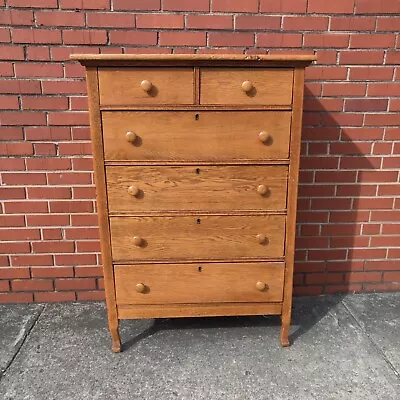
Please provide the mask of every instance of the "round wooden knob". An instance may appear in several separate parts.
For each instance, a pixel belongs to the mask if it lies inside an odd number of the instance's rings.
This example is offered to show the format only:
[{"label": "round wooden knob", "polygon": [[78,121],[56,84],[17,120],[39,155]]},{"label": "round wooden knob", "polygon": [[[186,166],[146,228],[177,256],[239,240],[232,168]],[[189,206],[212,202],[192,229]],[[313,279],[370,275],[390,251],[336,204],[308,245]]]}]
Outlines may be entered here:
[{"label": "round wooden knob", "polygon": [[142,283],[138,283],[135,288],[135,290],[139,293],[144,293],[144,292],[146,288],[146,286]]},{"label": "round wooden knob", "polygon": [[257,191],[260,195],[264,195],[267,194],[268,190],[269,190],[267,186],[262,184],[257,187]]},{"label": "round wooden knob", "polygon": [[140,245],[141,247],[142,241],[143,241],[141,237],[137,236],[135,236],[134,235],[133,240],[134,245],[139,247]]},{"label": "round wooden knob", "polygon": [[261,244],[264,244],[267,240],[267,239],[266,235],[262,234],[258,234],[256,237],[258,242]]},{"label": "round wooden knob", "polygon": [[268,287],[266,283],[261,281],[258,281],[256,284],[256,289],[260,291],[263,291],[267,289]]},{"label": "round wooden knob", "polygon": [[140,85],[142,89],[146,92],[150,92],[152,88],[152,86],[153,86],[151,82],[147,80],[143,80]]},{"label": "round wooden knob", "polygon": [[259,138],[261,142],[265,143],[269,140],[270,136],[268,132],[264,131],[261,131],[259,134]]},{"label": "round wooden knob", "polygon": [[139,189],[135,186],[129,186],[128,191],[128,193],[132,196],[137,196],[139,193]]},{"label": "round wooden knob", "polygon": [[242,84],[242,89],[245,93],[249,93],[254,87],[252,83],[253,82],[248,81],[244,81]]},{"label": "round wooden knob", "polygon": [[126,133],[126,140],[131,143],[134,143],[136,140],[137,139],[137,135],[133,132],[130,131]]}]

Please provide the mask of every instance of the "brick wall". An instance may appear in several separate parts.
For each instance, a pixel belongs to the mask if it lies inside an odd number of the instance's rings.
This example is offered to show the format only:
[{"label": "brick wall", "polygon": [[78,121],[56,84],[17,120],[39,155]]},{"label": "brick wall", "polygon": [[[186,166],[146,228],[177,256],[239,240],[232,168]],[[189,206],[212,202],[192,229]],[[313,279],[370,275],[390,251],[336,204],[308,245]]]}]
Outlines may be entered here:
[{"label": "brick wall", "polygon": [[236,53],[317,52],[318,63],[307,70],[296,259],[295,292],[302,295],[352,291],[395,290],[400,289],[400,189],[399,178],[400,156],[400,39],[398,33],[400,22],[400,0],[380,1],[368,0],[81,0],[0,0],[0,294],[0,302],[60,301],[103,299],[97,222],[83,68],[67,59],[72,52],[103,53]]}]

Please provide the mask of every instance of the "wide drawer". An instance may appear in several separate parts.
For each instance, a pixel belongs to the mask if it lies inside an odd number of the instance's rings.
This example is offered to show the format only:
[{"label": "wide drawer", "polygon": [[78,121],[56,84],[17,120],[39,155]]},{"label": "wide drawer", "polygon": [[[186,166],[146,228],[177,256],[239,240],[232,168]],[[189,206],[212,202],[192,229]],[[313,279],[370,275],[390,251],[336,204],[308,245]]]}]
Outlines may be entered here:
[{"label": "wide drawer", "polygon": [[214,111],[183,111],[111,112],[107,111],[102,113],[104,150],[106,160],[175,160],[179,161],[194,160],[212,161],[229,160],[288,159],[291,113],[282,111],[256,111],[250,112]]},{"label": "wide drawer", "polygon": [[104,106],[131,105],[191,104],[194,102],[194,82],[193,69],[189,68],[100,68],[98,74],[99,78],[100,104]]},{"label": "wide drawer", "polygon": [[284,275],[284,263],[225,263],[205,264],[134,265],[115,265],[114,270],[116,289],[116,299],[118,305],[127,304],[208,303],[235,302],[278,302],[282,301]]},{"label": "wide drawer", "polygon": [[248,215],[244,216],[214,215],[192,215],[194,216],[130,217],[110,217],[112,252],[114,261],[129,260],[174,259],[178,260],[191,259],[231,259],[254,258],[278,258],[284,255],[285,215]]},{"label": "wide drawer", "polygon": [[209,211],[232,210],[281,210],[286,208],[286,198],[288,166],[205,166],[110,166],[106,168],[108,203],[110,213],[176,210],[205,210]]},{"label": "wide drawer", "polygon": [[269,69],[259,68],[251,69],[229,68],[210,68],[201,70],[200,91],[200,104],[212,104],[219,105],[223,104],[236,105],[284,105],[288,106],[292,104],[292,95],[293,73],[293,69]]}]

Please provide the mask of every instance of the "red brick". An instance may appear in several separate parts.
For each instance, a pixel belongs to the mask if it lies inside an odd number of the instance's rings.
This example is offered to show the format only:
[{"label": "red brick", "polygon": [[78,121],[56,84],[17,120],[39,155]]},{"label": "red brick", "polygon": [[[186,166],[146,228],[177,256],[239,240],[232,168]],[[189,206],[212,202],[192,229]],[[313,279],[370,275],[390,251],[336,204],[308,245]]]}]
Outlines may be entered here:
[{"label": "red brick", "polygon": [[282,0],[278,1],[274,0],[260,0],[260,12],[265,13],[305,13],[307,6],[307,0],[299,0],[295,1],[289,0]]},{"label": "red brick", "polygon": [[93,205],[91,201],[62,201],[50,201],[50,213],[65,213],[69,214],[73,213],[92,212],[93,210]]},{"label": "red brick", "polygon": [[67,64],[64,66],[65,70],[65,77],[68,78],[74,78],[78,77],[79,78],[83,78],[85,75],[85,70],[83,66],[79,64]]},{"label": "red brick", "polygon": [[56,8],[58,7],[57,0],[30,0],[29,2],[29,6],[27,5],[26,0],[8,0],[8,6],[14,7],[18,7],[27,8],[25,7],[34,8]]},{"label": "red brick", "polygon": [[[398,65],[400,62],[400,51],[388,51],[387,54],[385,62],[385,64],[393,64]],[[397,77],[396,79],[398,79]]]},{"label": "red brick", "polygon": [[386,80],[392,80],[393,76],[394,68],[392,67],[350,67],[349,79],[351,80],[372,81],[377,80],[375,81]]},{"label": "red brick", "polygon": [[372,260],[374,261],[365,261],[365,270],[368,271],[384,271],[388,270],[391,271],[391,270],[395,271],[399,269],[399,261],[397,260],[388,260],[378,261]]},{"label": "red brick", "polygon": [[211,32],[209,35],[209,46],[235,46],[239,47],[254,46],[254,34],[250,33],[232,33],[228,32],[228,33]]},{"label": "red brick", "polygon": [[27,140],[32,140],[36,141],[41,140],[51,140],[55,141],[62,140],[70,140],[71,138],[70,129],[61,127],[27,127],[25,130],[25,135]]},{"label": "red brick", "polygon": [[33,279],[29,280],[15,280],[11,282],[12,290],[15,291],[40,291],[53,290],[53,281],[51,280],[46,280]]},{"label": "red brick", "polygon": [[393,34],[352,34],[351,36],[349,48],[386,48],[394,47],[396,36]]},{"label": "red brick", "polygon": [[373,146],[373,150],[372,153],[375,154],[381,154],[386,155],[390,153],[392,144],[391,143],[379,142],[375,142]]},{"label": "red brick", "polygon": [[161,0],[114,0],[113,2],[114,10],[134,10],[138,11],[155,10],[160,10],[161,6]]},{"label": "red brick", "polygon": [[56,145],[53,143],[35,143],[34,146],[34,151],[35,155],[56,155]]},{"label": "red brick", "polygon": [[388,282],[393,282],[400,283],[400,272],[385,272],[383,275],[383,281]]},{"label": "red brick", "polygon": [[19,108],[19,104],[18,97],[16,96],[0,96],[0,109],[3,110],[18,110]]},{"label": "red brick", "polygon": [[363,248],[358,249],[350,248],[348,257],[354,259],[362,259],[360,260],[369,259],[378,259],[385,258],[386,256],[386,249]]},{"label": "red brick", "polygon": [[315,284],[337,283],[339,283],[343,282],[343,274],[337,273],[313,273],[315,274],[310,274],[306,275],[306,279],[305,283],[310,285]]},{"label": "red brick", "polygon": [[136,17],[137,28],[143,28],[166,29],[180,29],[184,27],[184,16],[175,14],[138,14]]},{"label": "red brick", "polygon": [[110,9],[110,0],[60,0],[60,8],[65,9],[73,9],[80,10],[84,9],[93,10],[106,10]]},{"label": "red brick", "polygon": [[50,60],[50,50],[48,46],[26,46],[27,61],[28,60],[42,61],[46,61]]},{"label": "red brick", "polygon": [[[36,18],[36,22],[38,26],[59,26],[66,27],[70,26],[77,27],[77,26],[82,27],[85,25],[85,17],[84,13],[72,11],[63,11],[57,12],[59,11],[37,11],[35,14]],[[88,15],[93,15],[92,13]]]},{"label": "red brick", "polygon": [[41,44],[45,43],[54,44],[61,44],[61,32],[57,30],[39,29],[31,29],[17,28],[13,28],[12,33],[12,39],[14,43],[28,43]]},{"label": "red brick", "polygon": [[363,224],[362,229],[362,234],[365,235],[375,235],[380,234],[381,230],[381,225],[379,224]]},{"label": "red brick", "polygon": [[62,226],[69,225],[69,216],[67,215],[56,215],[52,214],[54,215],[28,215],[27,218],[27,225],[30,226]]},{"label": "red brick", "polygon": [[400,99],[391,98],[390,101],[389,107],[389,111],[400,111]]},{"label": "red brick", "polygon": [[310,13],[334,14],[352,14],[354,7],[354,0],[338,0],[334,2],[327,0],[308,0],[308,7],[307,11]]},{"label": "red brick", "polygon": [[249,0],[245,1],[239,0],[212,0],[212,12],[238,12],[249,13],[253,12],[254,13],[258,12],[258,0]]},{"label": "red brick", "polygon": [[71,253],[75,251],[75,249],[74,242],[70,241],[42,241],[38,242],[33,242],[32,245],[32,251],[35,253]]},{"label": "red brick", "polygon": [[400,236],[397,235],[393,236],[376,236],[371,238],[371,241],[370,246],[373,247],[398,247],[399,245],[399,237]]},{"label": "red brick", "polygon": [[399,126],[400,124],[400,115],[397,113],[386,113],[384,114],[366,114],[364,124],[367,126],[380,126],[384,125],[389,126]]},{"label": "red brick", "polygon": [[321,115],[321,125],[326,126],[362,126],[363,119],[363,115],[358,113],[352,113],[354,114],[348,112],[344,113],[336,112],[330,113],[325,113]]},{"label": "red brick", "polygon": [[31,293],[0,293],[0,303],[31,303],[33,300],[33,294]]},{"label": "red brick", "polygon": [[30,170],[67,170],[71,169],[71,160],[62,158],[30,158],[26,160],[27,164],[27,169]]},{"label": "red brick", "polygon": [[[14,171],[25,170],[25,164],[24,159],[20,158],[9,158],[7,159],[5,158],[1,160],[1,169],[4,171]],[[2,189],[0,187],[0,193]]]},{"label": "red brick", "polygon": [[58,265],[95,265],[96,263],[96,256],[93,254],[66,254],[60,255],[56,254],[55,257],[55,264]]},{"label": "red brick", "polygon": [[6,255],[17,253],[29,253],[30,251],[30,247],[28,242],[1,242],[0,245],[0,253],[3,254],[8,254]]},{"label": "red brick", "polygon": [[345,111],[363,111],[361,112],[370,111],[387,111],[388,101],[387,99],[347,99],[345,105]]},{"label": "red brick", "polygon": [[398,175],[398,171],[359,171],[358,180],[358,182],[374,182],[372,183],[379,182],[397,182]]},{"label": "red brick", "polygon": [[303,170],[306,169],[315,169],[317,165],[319,169],[337,169],[339,164],[339,158],[337,157],[302,157],[301,162],[301,167]]},{"label": "red brick", "polygon": [[335,190],[335,186],[333,185],[318,185],[315,184],[311,185],[300,185],[299,188],[299,197],[327,197],[334,196]]},{"label": "red brick", "polygon": [[[283,22],[282,26],[283,30],[306,31],[323,31],[327,30],[329,21],[329,17],[303,16],[283,16]],[[271,29],[280,29],[279,28],[268,28]]]},{"label": "red brick", "polygon": [[311,209],[314,210],[343,210],[350,209],[351,207],[351,203],[352,199],[350,198],[334,198],[330,199],[324,198],[321,198],[317,199],[312,199],[311,205]]},{"label": "red brick", "polygon": [[323,289],[322,286],[310,286],[300,287],[298,286],[294,288],[294,292],[293,292],[295,296],[317,296],[323,293]]},{"label": "red brick", "polygon": [[94,199],[96,194],[96,192],[95,187],[77,187],[73,188],[73,198],[76,199]]},{"label": "red brick", "polygon": [[[209,30],[214,29],[233,29],[233,20],[232,16],[222,15],[186,15],[186,27],[190,29],[205,29]],[[242,28],[238,27],[238,21],[239,15],[236,19],[236,29],[247,29],[246,27]],[[246,25],[244,24],[240,23],[240,25]],[[250,18],[255,18],[253,17],[247,17]],[[271,17],[272,19],[275,17]]]},{"label": "red brick", "polygon": [[13,68],[13,64],[10,62],[0,62],[0,76],[5,77],[10,77],[14,75]]},{"label": "red brick", "polygon": [[97,266],[76,266],[75,269],[75,276],[78,277],[98,277],[103,275],[103,272],[101,267]]},{"label": "red brick", "polygon": [[87,112],[68,112],[62,111],[64,112],[50,112],[48,115],[48,123],[55,126],[60,125],[89,125],[89,116]]},{"label": "red brick", "polygon": [[92,228],[90,227],[86,227],[84,228],[69,228],[65,229],[65,237],[67,240],[84,239],[99,239],[99,231],[97,227]]},{"label": "red brick", "polygon": [[24,50],[22,47],[10,46],[1,46],[2,54],[2,61],[9,60],[23,60],[24,58]]},{"label": "red brick", "polygon": [[297,262],[295,265],[295,272],[323,272],[325,269],[325,262]]},{"label": "red brick", "polygon": [[75,293],[73,292],[40,292],[38,293],[34,293],[34,297],[36,302],[58,302],[71,301],[75,301]]},{"label": "red brick", "polygon": [[6,268],[0,268],[0,279],[17,279],[26,278],[26,279],[30,278],[30,275],[29,268],[25,267],[20,267],[16,268],[12,267],[8,267]]},{"label": "red brick", "polygon": [[97,226],[98,224],[97,216],[94,214],[75,214],[71,215],[71,225],[76,226]]},{"label": "red brick", "polygon": [[367,211],[331,211],[329,219],[329,222],[334,223],[348,223],[361,222],[365,222],[369,221],[369,212]]},{"label": "red brick", "polygon": [[352,261],[330,261],[326,263],[327,271],[333,272],[337,272],[342,271],[342,272],[353,271],[361,271],[363,270],[364,262],[362,261],[356,261],[350,260]]},{"label": "red brick", "polygon": [[298,33],[257,33],[256,43],[258,47],[279,47],[277,48],[286,47],[302,47],[302,35]]},{"label": "red brick", "polygon": [[0,240],[3,241],[19,241],[36,240],[40,239],[40,230],[38,229],[1,229],[0,232]]},{"label": "red brick", "polygon": [[28,185],[46,184],[46,175],[43,173],[28,173],[30,174],[22,173],[3,173],[3,183],[10,185]]},{"label": "red brick", "polygon": [[187,11],[191,12],[198,11],[209,11],[210,7],[210,0],[197,0],[194,2],[189,2],[186,0],[163,0],[162,7],[163,5],[163,10],[172,11]]},{"label": "red brick", "polygon": [[366,94],[367,86],[365,83],[325,83],[323,86],[323,96],[363,96]]},{"label": "red brick", "polygon": [[22,201],[20,202],[15,201],[11,202],[8,202],[4,204],[5,209],[5,213],[10,214],[25,214],[44,213],[48,213],[48,206],[47,202],[40,202]]},{"label": "red brick", "polygon": [[80,301],[98,301],[103,300],[105,299],[105,295],[104,291],[85,291],[83,292],[77,292],[77,300]]},{"label": "red brick", "polygon": [[160,32],[160,45],[163,46],[206,46],[206,32]]},{"label": "red brick", "polygon": [[16,77],[63,77],[63,67],[61,64],[51,63],[53,64],[45,63],[35,63],[31,62],[27,63],[15,63],[15,71]]},{"label": "red brick", "polygon": [[398,291],[400,288],[400,284],[396,283],[389,284],[387,283],[381,283],[377,284],[364,284],[363,287],[363,291],[367,292],[372,291],[372,292],[381,291]]},{"label": "red brick", "polygon": [[330,31],[375,31],[375,17],[365,17],[359,16],[351,17],[347,16],[345,17],[331,15]]},{"label": "red brick", "polygon": [[0,256],[0,266],[3,267],[8,266],[9,264],[9,260],[7,256]]},{"label": "red brick", "polygon": [[331,248],[342,248],[361,247],[368,247],[369,242],[369,238],[368,237],[358,236],[354,236],[350,237],[337,237],[331,238],[330,245]]},{"label": "red brick", "polygon": [[340,51],[340,64],[356,65],[367,64],[382,64],[384,56],[384,50],[370,51],[356,51],[352,50],[350,51]]},{"label": "red brick", "polygon": [[3,280],[5,281],[0,281],[0,292],[9,292],[10,290],[10,285],[8,280]]},{"label": "red brick", "polygon": [[0,227],[20,227],[25,226],[25,221],[24,216],[16,216],[12,215],[3,216],[5,215],[0,215]]},{"label": "red brick", "polygon": [[373,169],[380,168],[381,162],[381,157],[352,156],[350,157],[342,157],[340,163],[340,169],[353,169],[357,170],[362,169]]},{"label": "red brick", "polygon": [[53,259],[51,255],[47,254],[41,255],[31,254],[29,255],[20,255],[16,256],[12,255],[11,258],[11,262],[13,266],[38,266],[53,265]]},{"label": "red brick", "polygon": [[56,279],[55,282],[55,286],[56,290],[91,290],[96,289],[96,283],[95,279],[89,278],[76,278],[72,279]]},{"label": "red brick", "polygon": [[349,41],[349,35],[345,34],[336,34],[338,33],[332,34],[327,33],[325,34],[320,33],[316,34],[304,34],[304,47],[321,48],[347,48]]},{"label": "red brick", "polygon": [[346,258],[346,253],[348,252],[344,249],[311,249],[308,253],[308,258],[310,261],[315,260],[319,261],[320,260],[342,260]]},{"label": "red brick", "polygon": [[88,46],[83,46],[65,47],[55,46],[50,49],[51,55],[53,61],[70,61],[70,55],[76,53],[99,53],[99,49],[98,47]]},{"label": "red brick", "polygon": [[377,31],[389,31],[398,32],[399,30],[400,22],[400,18],[391,16],[390,17],[384,16],[386,17],[378,17],[377,20]]},{"label": "red brick", "polygon": [[400,14],[400,3],[397,1],[379,1],[379,2],[367,0],[356,0],[356,5],[355,12],[361,14]]},{"label": "red brick", "polygon": [[27,143],[21,142],[23,143],[0,143],[0,155],[11,156],[32,155],[33,153],[32,143]]},{"label": "red brick", "polygon": [[110,44],[118,44],[141,45],[157,45],[157,33],[150,31],[132,31],[128,32],[124,31],[110,31]]},{"label": "red brick", "polygon": [[25,125],[46,125],[46,114],[43,112],[30,111],[24,112],[18,111],[10,112],[6,112],[0,113],[0,117],[1,121],[4,125],[18,126]]},{"label": "red brick", "polygon": [[43,94],[54,94],[58,95],[63,94],[82,94],[86,93],[85,81],[78,81],[69,80],[67,81],[42,81]]},{"label": "red brick", "polygon": [[0,42],[3,43],[10,43],[11,40],[10,29],[4,28],[0,28]]},{"label": "red brick", "polygon": [[76,159],[72,159],[73,167],[74,170],[77,171],[93,171],[93,159],[91,158],[74,158]]},{"label": "red brick", "polygon": [[33,199],[70,199],[72,196],[71,192],[71,188],[67,187],[53,188],[55,187],[39,187],[35,188],[27,187],[28,198]]},{"label": "red brick", "polygon": [[42,236],[44,240],[51,240],[58,239],[62,239],[62,230],[59,228],[49,228],[47,229],[42,229]]},{"label": "red brick", "polygon": [[24,136],[23,135],[22,127],[1,127],[0,125],[0,140],[3,141],[23,140]]},{"label": "red brick", "polygon": [[24,10],[2,9],[0,12],[0,24],[3,25],[10,25],[8,26],[15,25],[13,26],[20,25],[33,25],[34,21],[33,11]]},{"label": "red brick", "polygon": [[36,96],[22,96],[22,108],[26,110],[68,110],[68,99],[64,97]]},{"label": "red brick", "polygon": [[328,144],[326,143],[320,143],[316,142],[314,143],[309,143],[308,146],[308,154],[311,155],[317,155],[315,154],[322,155],[327,155],[328,153]]},{"label": "red brick", "polygon": [[321,99],[310,97],[312,98],[305,98],[303,103],[305,111],[342,111],[343,109],[344,100],[339,98],[319,98]]},{"label": "red brick", "polygon": [[334,183],[351,182],[355,182],[357,173],[356,171],[318,171],[316,172],[315,181],[318,182]]},{"label": "red brick", "polygon": [[19,94],[40,94],[40,82],[37,81],[27,80],[11,79],[13,80],[0,80],[0,93]]},{"label": "red brick", "polygon": [[337,54],[337,50],[318,50],[314,53],[316,53],[318,60],[318,64],[321,65],[327,65],[331,64],[336,65]]},{"label": "red brick", "polygon": [[90,173],[69,172],[63,173],[48,173],[48,183],[51,185],[60,185],[81,184],[88,184],[92,183],[92,177]]},{"label": "red brick", "polygon": [[81,242],[77,242],[77,252],[84,253],[89,252],[93,253],[94,252],[99,252],[100,254],[100,243],[97,241],[83,241]]},{"label": "red brick", "polygon": [[396,184],[391,185],[385,184],[383,185],[379,185],[378,188],[378,195],[381,196],[400,195],[400,185]]},{"label": "red brick", "polygon": [[338,128],[326,127],[303,127],[302,138],[305,140],[309,140],[307,141],[314,140],[318,141],[321,140],[338,140],[340,135],[340,131]]},{"label": "red brick", "polygon": [[370,83],[369,82],[367,95],[370,96],[400,96],[400,83],[397,83],[391,82],[389,83]]},{"label": "red brick", "polygon": [[105,30],[62,30],[63,39],[63,43],[68,45],[69,44],[91,44],[89,45],[98,44],[107,44],[107,35]]},{"label": "red brick", "polygon": [[320,237],[297,237],[296,240],[296,249],[300,250],[301,249],[324,249],[329,247],[329,240],[328,238]]},{"label": "red brick", "polygon": [[381,140],[383,136],[383,128],[359,128],[347,127],[343,128],[341,140],[346,140],[350,141],[359,140]]},{"label": "red brick", "polygon": [[[236,15],[235,20],[235,30],[249,30],[253,31],[258,30],[280,30],[281,20],[281,16],[274,16],[252,15]],[[232,21],[230,16],[213,16],[216,17],[227,18],[230,22]],[[224,29],[230,29],[232,26],[225,26]],[[192,18],[198,18],[203,16],[192,16]],[[222,29],[221,27],[216,29]],[[189,15],[187,18],[189,19]]]}]

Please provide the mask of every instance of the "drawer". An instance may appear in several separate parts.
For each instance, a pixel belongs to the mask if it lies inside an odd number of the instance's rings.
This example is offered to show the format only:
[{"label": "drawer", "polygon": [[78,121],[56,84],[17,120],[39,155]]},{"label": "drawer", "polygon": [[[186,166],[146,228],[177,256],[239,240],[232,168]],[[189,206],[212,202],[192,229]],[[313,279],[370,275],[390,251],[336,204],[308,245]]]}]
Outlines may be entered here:
[{"label": "drawer", "polygon": [[251,69],[229,68],[224,69],[218,68],[201,69],[200,92],[200,103],[220,105],[224,104],[235,105],[292,105],[293,69],[273,69],[255,68]]},{"label": "drawer", "polygon": [[173,210],[205,210],[210,211],[233,210],[281,210],[286,208],[286,199],[288,166],[207,166],[202,166],[110,166],[106,168],[107,185],[109,212],[114,213]]},{"label": "drawer", "polygon": [[193,69],[189,68],[103,68],[99,70],[100,104],[104,106],[133,105],[150,105],[173,104],[193,104],[194,100],[194,80]]},{"label": "drawer", "polygon": [[116,299],[118,305],[126,304],[205,303],[238,302],[282,302],[284,273],[284,263],[210,263],[200,264],[132,265],[115,265],[114,270],[116,289]]},{"label": "drawer", "polygon": [[194,216],[132,217],[110,217],[112,252],[114,261],[128,260],[175,259],[231,259],[254,258],[278,258],[284,256],[285,215],[253,215],[239,216],[217,215],[192,215]]},{"label": "drawer", "polygon": [[278,159],[287,159],[289,148],[291,113],[283,111],[222,111],[218,112],[208,111],[192,111],[116,112],[106,111],[102,113],[104,150],[106,160],[172,160],[181,161],[192,160],[215,161]]}]

